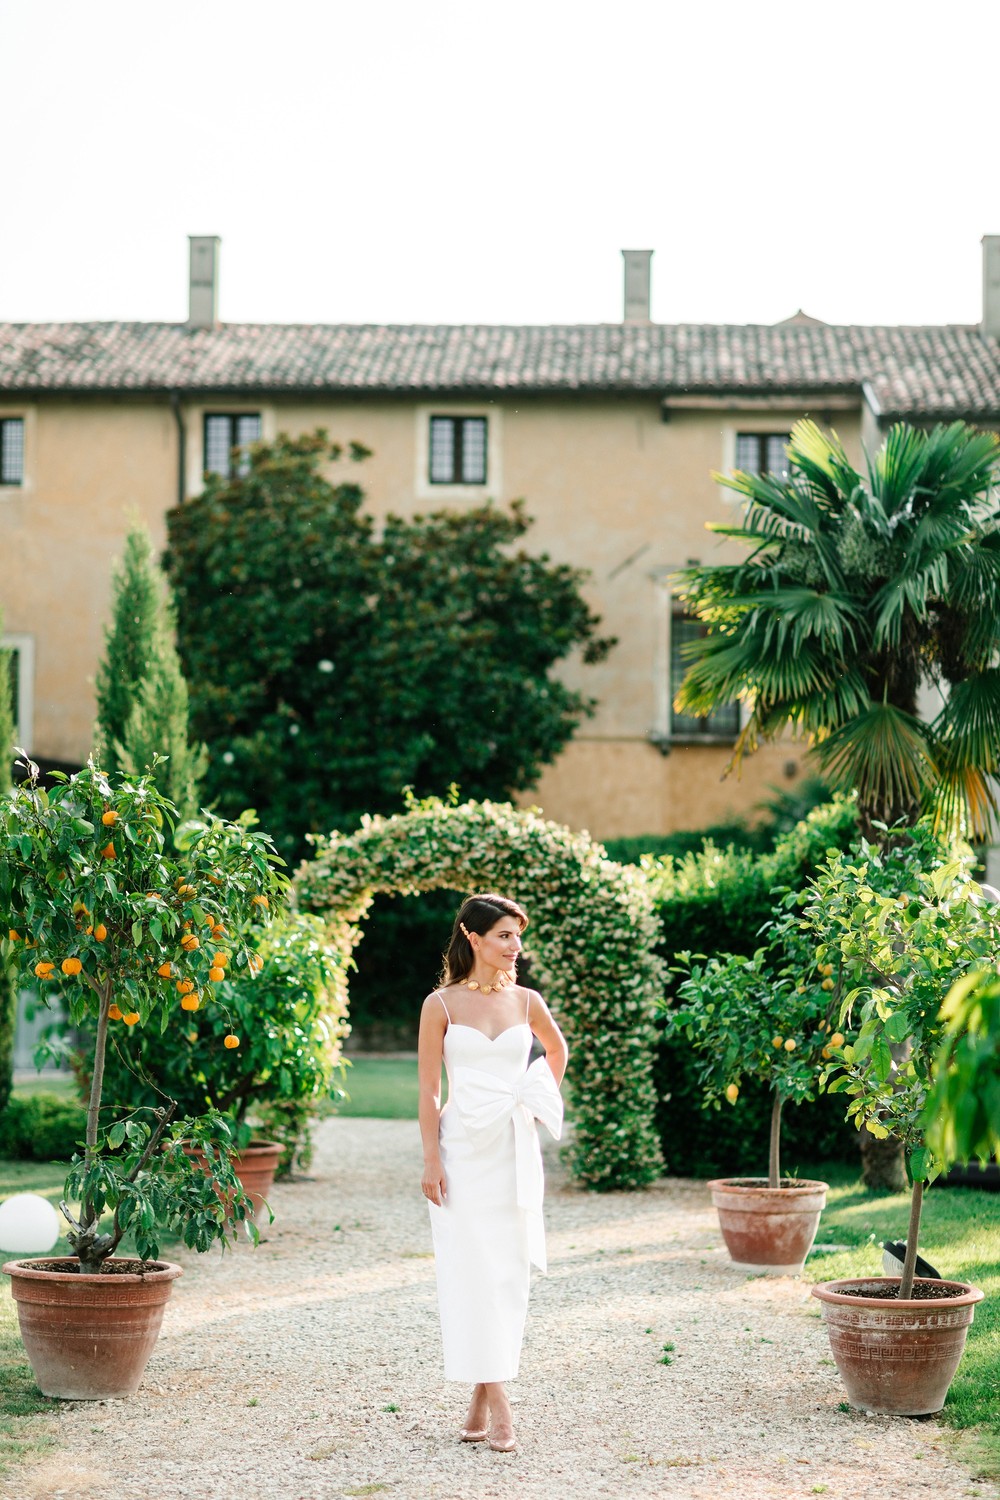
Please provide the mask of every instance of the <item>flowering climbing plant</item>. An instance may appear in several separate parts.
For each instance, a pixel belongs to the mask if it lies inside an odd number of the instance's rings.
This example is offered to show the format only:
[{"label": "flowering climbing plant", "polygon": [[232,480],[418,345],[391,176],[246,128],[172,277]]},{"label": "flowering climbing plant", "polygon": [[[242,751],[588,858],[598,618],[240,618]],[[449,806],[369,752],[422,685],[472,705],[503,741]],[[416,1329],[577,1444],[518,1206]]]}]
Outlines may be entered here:
[{"label": "flowering climbing plant", "polygon": [[[653,1049],[657,1038],[653,1008],[664,987],[665,967],[653,951],[660,932],[649,889],[641,870],[609,861],[602,846],[589,837],[507,804],[410,799],[400,816],[365,818],[357,831],[315,839],[316,855],[299,868],[295,880],[297,903],[324,916],[331,941],[343,956],[338,975],[345,1003],[350,954],[361,936],[361,925],[375,893],[414,894],[433,889],[501,891],[523,905],[531,918],[526,939],[537,983],[567,1036],[570,1052],[567,1081],[573,1128],[568,1158],[579,1183],[602,1191],[648,1185],[663,1169],[654,1121]],[[438,979],[434,974],[412,974],[414,1011]]]},{"label": "flowering climbing plant", "polygon": [[[92,762],[71,778],[52,773],[52,790],[42,787],[37,766],[25,760],[22,783],[0,802],[0,909],[4,955],[45,1000],[60,995],[73,1023],[95,1022],[85,1142],[71,1164],[62,1211],[70,1224],[69,1242],[84,1272],[98,1272],[130,1230],[141,1259],[156,1259],[161,1233],[175,1231],[193,1248],[203,1249],[247,1223],[250,1209],[229,1162],[230,1128],[217,1112],[179,1118],[176,1104],[165,1095],[157,1108],[125,1113],[104,1107],[103,1086],[107,1046],[116,1029],[180,1026],[200,1007],[215,1005],[229,973],[258,969],[254,934],[283,896],[285,881],[269,838],[241,823],[208,818],[179,851],[171,839],[176,809],[156,791],[154,777],[110,778]],[[218,1042],[228,1052],[239,1052],[243,1040],[230,1024]],[[208,1173],[195,1156],[198,1148],[209,1162]]]}]

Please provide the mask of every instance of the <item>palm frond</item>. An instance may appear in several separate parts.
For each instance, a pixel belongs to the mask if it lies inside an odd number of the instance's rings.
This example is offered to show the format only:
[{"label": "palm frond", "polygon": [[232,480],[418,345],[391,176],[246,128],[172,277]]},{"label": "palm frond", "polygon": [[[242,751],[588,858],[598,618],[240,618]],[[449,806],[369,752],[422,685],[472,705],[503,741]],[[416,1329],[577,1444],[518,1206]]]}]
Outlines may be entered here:
[{"label": "palm frond", "polygon": [[983,841],[990,840],[997,819],[998,806],[994,782],[980,769],[972,765],[949,772],[943,772],[931,798],[931,807],[936,827],[943,828],[952,834]]},{"label": "palm frond", "polygon": [[857,789],[861,803],[891,808],[924,801],[931,792],[938,777],[938,770],[927,741],[927,729],[919,720],[888,702],[871,704],[867,710],[841,726],[817,744],[814,751],[824,776],[835,790]]},{"label": "palm frond", "polygon": [[1000,669],[988,668],[954,685],[943,708],[931,726],[931,731],[938,746],[938,758],[944,772],[948,774],[976,767],[989,774],[995,774],[1000,767]]},{"label": "palm frond", "polygon": [[888,517],[893,518],[904,508],[912,504],[914,488],[923,475],[926,458],[927,437],[924,432],[904,424],[895,424],[889,430],[879,451],[869,463],[870,486],[873,496],[878,499]]}]

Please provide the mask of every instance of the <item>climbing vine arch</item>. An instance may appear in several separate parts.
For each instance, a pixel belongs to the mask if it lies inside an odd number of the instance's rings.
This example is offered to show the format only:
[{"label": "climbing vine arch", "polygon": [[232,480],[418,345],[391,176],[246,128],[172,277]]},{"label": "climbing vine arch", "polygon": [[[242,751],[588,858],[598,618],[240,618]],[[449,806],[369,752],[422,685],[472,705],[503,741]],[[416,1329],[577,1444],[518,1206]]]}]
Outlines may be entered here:
[{"label": "climbing vine arch", "polygon": [[[316,839],[316,856],[302,865],[295,876],[298,904],[323,915],[344,962],[340,969],[345,1006],[349,957],[361,934],[361,923],[376,893],[411,895],[438,888],[500,891],[522,904],[531,918],[528,939],[540,985],[571,1047],[568,1074],[575,1126],[569,1154],[574,1175],[583,1185],[604,1190],[644,1186],[663,1170],[653,1116],[652,1050],[655,1037],[653,1006],[663,989],[663,967],[653,951],[659,929],[641,871],[614,863],[591,838],[506,804],[468,802],[455,807],[431,798],[394,817],[367,817],[358,831]],[[416,1006],[422,982],[429,988],[434,976],[414,976]]]}]

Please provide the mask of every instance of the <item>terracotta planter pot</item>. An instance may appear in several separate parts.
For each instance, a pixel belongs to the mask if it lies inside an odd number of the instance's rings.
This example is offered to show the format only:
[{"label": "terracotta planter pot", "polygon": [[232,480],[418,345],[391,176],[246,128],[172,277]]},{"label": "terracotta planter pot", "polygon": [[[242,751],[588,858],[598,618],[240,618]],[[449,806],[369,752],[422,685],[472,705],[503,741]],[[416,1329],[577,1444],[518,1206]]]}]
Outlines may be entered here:
[{"label": "terracotta planter pot", "polygon": [[[276,1171],[285,1148],[281,1143],[257,1140],[251,1142],[239,1153],[234,1153],[232,1157],[233,1170],[251,1201],[253,1217],[257,1217],[272,1187]],[[207,1159],[202,1151],[192,1146],[184,1146],[187,1154],[207,1167]],[[217,1189],[220,1199],[226,1200],[226,1196],[221,1189]]]},{"label": "terracotta planter pot", "polygon": [[976,1303],[984,1297],[983,1291],[965,1283],[916,1279],[913,1288],[927,1288],[938,1295],[901,1301],[877,1295],[889,1288],[899,1288],[900,1277],[872,1277],[821,1283],[810,1290],[821,1301],[832,1351],[851,1404],[864,1410],[885,1415],[924,1416],[940,1411],[960,1360]]},{"label": "terracotta planter pot", "polygon": [[799,1275],[814,1240],[821,1212],[825,1206],[828,1184],[819,1181],[784,1179],[780,1188],[768,1188],[766,1178],[734,1178],[709,1181],[713,1202],[718,1212],[721,1230],[734,1265],[738,1269],[773,1275]]},{"label": "terracotta planter pot", "polygon": [[10,1276],[24,1346],[40,1390],[46,1396],[69,1400],[102,1400],[126,1397],[137,1391],[160,1330],[165,1306],[181,1267],[168,1262],[151,1262],[143,1272],[126,1273],[113,1268],[140,1263],[111,1257],[108,1270],[100,1274],[82,1274],[75,1256],[6,1262],[2,1271]]},{"label": "terracotta planter pot", "polygon": [[273,1185],[275,1174],[285,1148],[281,1143],[265,1141],[251,1141],[234,1160],[234,1169],[245,1191],[252,1201],[254,1216],[258,1215]]}]

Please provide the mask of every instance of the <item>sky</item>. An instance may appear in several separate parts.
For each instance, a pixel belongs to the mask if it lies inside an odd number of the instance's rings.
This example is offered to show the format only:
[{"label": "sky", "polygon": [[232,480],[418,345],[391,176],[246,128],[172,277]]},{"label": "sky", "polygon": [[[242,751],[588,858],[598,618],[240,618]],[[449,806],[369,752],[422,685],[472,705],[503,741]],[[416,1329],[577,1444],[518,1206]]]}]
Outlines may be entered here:
[{"label": "sky", "polygon": [[188,234],[221,235],[220,316],[226,322],[616,323],[622,316],[622,248],[652,248],[652,316],[657,322],[775,322],[799,310],[833,323],[976,323],[981,313],[981,235],[1000,230],[994,65],[1000,33],[998,0],[792,0],[493,0],[86,0],[0,0],[3,160],[0,218],[0,321],[185,320]]}]

